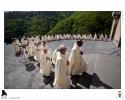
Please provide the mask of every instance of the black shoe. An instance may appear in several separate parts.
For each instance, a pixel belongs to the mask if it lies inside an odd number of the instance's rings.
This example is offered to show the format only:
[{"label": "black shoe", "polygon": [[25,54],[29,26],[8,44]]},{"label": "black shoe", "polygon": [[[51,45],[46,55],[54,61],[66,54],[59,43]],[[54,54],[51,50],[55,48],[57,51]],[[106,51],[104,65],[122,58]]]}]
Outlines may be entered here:
[{"label": "black shoe", "polygon": [[39,63],[37,65],[40,69],[40,63]]},{"label": "black shoe", "polygon": [[80,76],[81,75],[71,75],[71,78],[70,78],[72,82],[73,85],[75,85],[79,82]]}]

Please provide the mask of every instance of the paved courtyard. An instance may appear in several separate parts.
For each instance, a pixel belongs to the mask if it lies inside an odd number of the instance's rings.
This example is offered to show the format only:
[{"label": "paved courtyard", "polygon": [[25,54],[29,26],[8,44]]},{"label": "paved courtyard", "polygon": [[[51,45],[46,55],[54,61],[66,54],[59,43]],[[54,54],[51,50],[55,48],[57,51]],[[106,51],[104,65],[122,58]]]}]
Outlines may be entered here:
[{"label": "paved courtyard", "polygon": [[[88,64],[89,66],[89,68],[87,72],[80,76],[75,76],[77,77],[73,80],[76,82],[76,85],[71,87],[71,89],[99,89],[103,88],[108,89],[114,88],[112,89],[117,89],[121,88],[121,49],[114,46],[115,45],[111,42],[97,41],[84,41],[83,49],[84,53],[83,57]],[[5,58],[4,56],[5,61],[4,68],[4,88],[7,89],[49,89],[53,88],[53,83],[54,73],[52,73],[50,79],[46,79],[42,77],[42,76],[39,72],[39,66],[38,68],[36,64],[36,69],[31,72],[26,71],[26,69],[25,64],[21,62],[21,57],[15,57],[14,53],[14,49],[13,49],[11,44],[7,45],[6,43],[4,46],[5,50],[4,52]],[[56,41],[48,43],[48,44],[50,51],[52,51],[56,49],[60,44],[65,44],[67,48],[67,56],[69,56],[71,49],[75,41],[76,40],[62,40],[60,41]]]}]

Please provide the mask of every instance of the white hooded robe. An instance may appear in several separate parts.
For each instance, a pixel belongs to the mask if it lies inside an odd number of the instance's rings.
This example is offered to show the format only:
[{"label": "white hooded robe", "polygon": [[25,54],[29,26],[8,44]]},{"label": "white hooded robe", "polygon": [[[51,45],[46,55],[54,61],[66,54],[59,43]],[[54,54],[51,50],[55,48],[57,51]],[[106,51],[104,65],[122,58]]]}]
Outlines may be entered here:
[{"label": "white hooded robe", "polygon": [[77,74],[85,72],[87,69],[87,65],[83,58],[83,57],[80,53],[81,50],[79,49],[81,48],[76,45],[75,44],[71,51],[71,53],[69,59],[70,64],[69,69],[69,73],[72,75],[77,75]]},{"label": "white hooded robe", "polygon": [[[40,56],[40,72],[42,75],[49,76],[52,70],[52,67],[51,58],[49,54],[50,53],[46,53],[42,52]],[[48,60],[48,58],[49,58],[49,59]]]},{"label": "white hooded robe", "polygon": [[70,87],[70,80],[68,74],[69,76],[68,71],[69,73],[68,69],[66,56],[60,53],[57,57],[56,63],[55,66],[55,73],[54,84],[53,82],[54,87],[58,88],[62,88],[65,89]]}]

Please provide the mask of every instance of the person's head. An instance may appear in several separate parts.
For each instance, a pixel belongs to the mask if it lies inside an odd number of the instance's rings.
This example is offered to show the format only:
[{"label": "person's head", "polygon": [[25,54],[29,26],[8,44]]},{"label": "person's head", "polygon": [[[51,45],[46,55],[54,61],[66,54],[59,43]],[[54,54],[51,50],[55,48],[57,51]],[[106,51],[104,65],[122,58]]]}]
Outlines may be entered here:
[{"label": "person's head", "polygon": [[43,53],[47,53],[47,48],[46,48],[42,50],[45,52]]},{"label": "person's head", "polygon": [[41,42],[38,42],[38,46],[42,45],[41,44]]},{"label": "person's head", "polygon": [[27,41],[27,45],[29,45],[29,41]]},{"label": "person's head", "polygon": [[35,46],[37,46],[37,43],[34,43]]},{"label": "person's head", "polygon": [[43,41],[43,46],[47,45],[46,44],[46,41]]},{"label": "person's head", "polygon": [[60,53],[65,55],[66,54],[66,50],[67,50],[66,46],[62,45],[60,45],[58,49],[59,52],[60,50]]},{"label": "person's head", "polygon": [[83,45],[83,41],[82,40],[78,40],[80,41],[77,41],[76,45],[77,43],[77,46],[81,47]]}]

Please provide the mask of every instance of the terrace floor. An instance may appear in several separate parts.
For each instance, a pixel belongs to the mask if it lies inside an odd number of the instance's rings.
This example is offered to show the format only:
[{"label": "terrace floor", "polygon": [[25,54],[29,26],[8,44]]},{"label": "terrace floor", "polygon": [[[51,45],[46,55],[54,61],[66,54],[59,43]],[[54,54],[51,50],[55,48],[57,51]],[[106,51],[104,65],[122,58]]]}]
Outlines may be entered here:
[{"label": "terrace floor", "polygon": [[[108,89],[114,88],[112,89],[120,89],[121,87],[121,49],[117,47],[116,48],[112,42],[96,41],[84,41],[84,44],[82,48],[84,52],[84,54],[83,56],[86,62],[88,63],[89,67],[88,71],[82,75],[81,76],[77,76],[72,80],[77,83],[75,84],[77,85],[70,87],[73,89],[99,89],[103,88]],[[15,57],[14,52],[15,54],[13,47],[12,49],[12,45],[10,43],[9,45],[5,44],[4,47],[5,48],[4,55],[4,88],[7,89],[49,89],[53,88],[52,84],[53,84],[54,73],[52,73],[50,79],[46,79],[39,73],[39,69],[35,63],[36,69],[31,72],[26,71],[26,69],[25,64],[21,62],[21,57]],[[67,48],[67,56],[69,56],[71,49],[75,41],[76,40],[63,40],[59,41],[56,41],[48,43],[48,45],[51,52],[61,44],[65,44]]]}]

